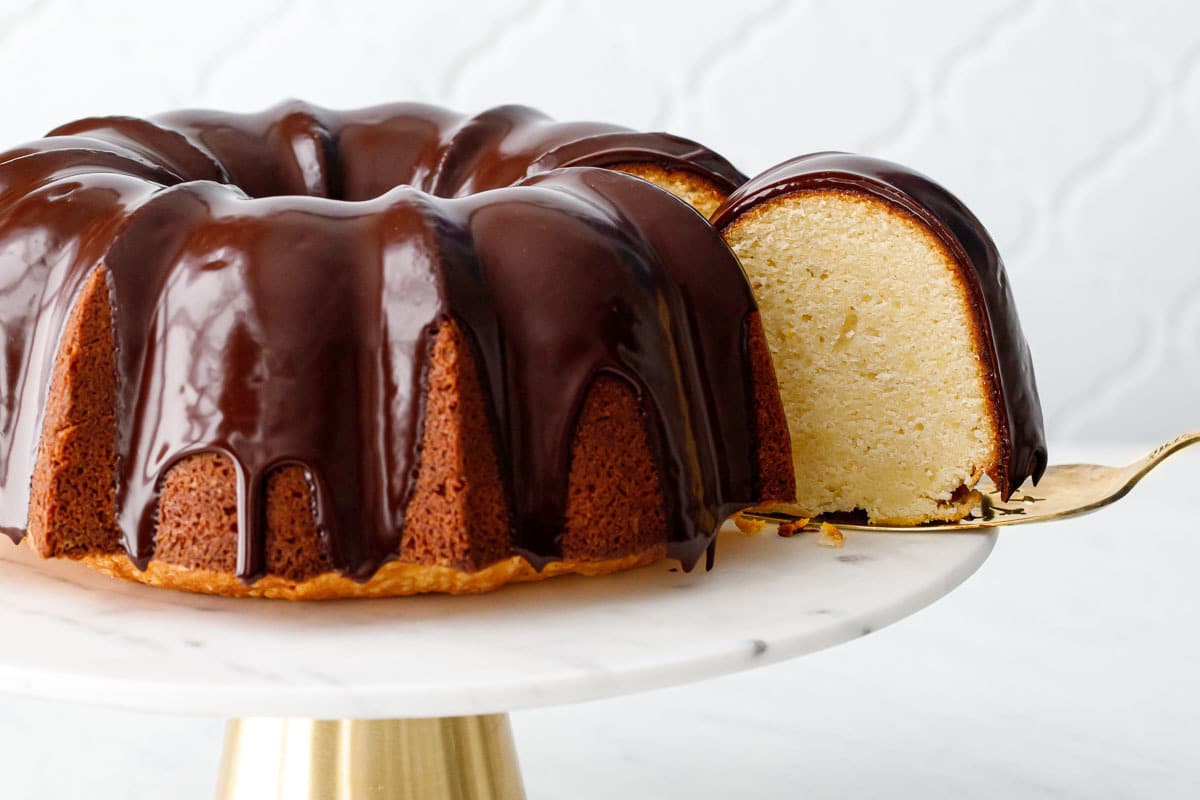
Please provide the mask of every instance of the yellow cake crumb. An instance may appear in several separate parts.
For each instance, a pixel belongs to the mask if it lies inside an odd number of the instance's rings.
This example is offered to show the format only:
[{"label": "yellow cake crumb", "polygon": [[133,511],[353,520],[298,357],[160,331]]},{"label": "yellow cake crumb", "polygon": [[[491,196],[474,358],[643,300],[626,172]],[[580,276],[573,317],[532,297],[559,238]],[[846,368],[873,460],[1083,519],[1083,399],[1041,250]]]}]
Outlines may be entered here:
[{"label": "yellow cake crumb", "polygon": [[845,538],[843,533],[835,526],[827,522],[820,523],[820,534],[818,542],[821,546],[840,548],[844,546]]},{"label": "yellow cake crumb", "polygon": [[754,535],[759,533],[764,529],[766,522],[761,519],[747,517],[741,514],[737,514],[734,518],[734,524],[743,534],[750,535]]}]

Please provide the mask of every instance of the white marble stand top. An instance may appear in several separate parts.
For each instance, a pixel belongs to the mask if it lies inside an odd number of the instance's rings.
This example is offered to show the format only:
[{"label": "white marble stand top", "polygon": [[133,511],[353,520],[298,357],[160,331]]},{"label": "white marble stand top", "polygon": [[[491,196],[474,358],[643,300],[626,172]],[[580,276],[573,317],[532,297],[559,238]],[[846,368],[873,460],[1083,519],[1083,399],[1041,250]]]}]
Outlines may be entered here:
[{"label": "white marble stand top", "polygon": [[562,578],[474,597],[432,597],[313,603],[214,598],[159,590],[113,580],[73,563],[39,561],[26,549],[0,545],[0,692],[148,710],[237,716],[270,715],[352,718],[459,715],[560,704],[675,685],[786,659],[860,637],[924,607],[957,586],[984,561],[995,543],[992,534],[849,534],[842,550],[819,546],[813,533],[784,540],[769,530],[753,538],[730,530],[722,533],[715,571],[684,574],[668,563],[605,578]]}]

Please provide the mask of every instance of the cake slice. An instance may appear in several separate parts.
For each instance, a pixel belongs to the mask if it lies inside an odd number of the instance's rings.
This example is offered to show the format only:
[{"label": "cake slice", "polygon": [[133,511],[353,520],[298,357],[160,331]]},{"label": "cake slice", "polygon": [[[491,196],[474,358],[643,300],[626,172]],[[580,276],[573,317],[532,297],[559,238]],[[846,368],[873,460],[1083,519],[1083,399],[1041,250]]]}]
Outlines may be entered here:
[{"label": "cake slice", "polygon": [[791,439],[797,479],[797,508],[804,516],[861,510],[875,523],[906,524],[962,518],[980,502],[974,485],[987,473],[1006,498],[1029,476],[1036,482],[1047,464],[1042,419],[1028,346],[1021,331],[1004,267],[993,242],[976,217],[945,189],[925,177],[894,163],[843,153],[818,153],[784,162],[742,185],[712,217],[744,267],[756,297],[778,377]]}]

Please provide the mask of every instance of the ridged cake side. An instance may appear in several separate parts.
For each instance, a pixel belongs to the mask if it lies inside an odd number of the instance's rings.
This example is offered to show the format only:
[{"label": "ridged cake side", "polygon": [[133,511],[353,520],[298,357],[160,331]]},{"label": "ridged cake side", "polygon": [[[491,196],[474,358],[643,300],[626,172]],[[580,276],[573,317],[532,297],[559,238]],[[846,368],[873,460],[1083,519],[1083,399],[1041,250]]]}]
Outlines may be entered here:
[{"label": "ridged cake side", "polygon": [[[106,275],[98,270],[87,282],[67,324],[56,366],[33,484],[29,543],[44,557],[74,557],[115,576],[159,586],[214,594],[302,599],[387,596],[432,592],[477,593],[508,583],[572,573],[597,575],[650,563],[665,557],[667,528],[661,488],[635,396],[620,380],[601,377],[589,391],[574,434],[562,559],[537,572],[523,558],[510,556],[509,519],[473,355],[458,326],[449,322],[436,334],[429,371],[421,465],[415,493],[406,511],[400,555],[362,583],[334,572],[312,512],[313,496],[304,469],[284,466],[268,477],[266,503],[266,575],[252,584],[237,578],[236,472],[227,457],[208,453],[187,457],[167,472],[161,492],[154,559],[141,571],[123,553],[114,507],[115,373]],[[759,455],[764,497],[787,499],[791,491],[791,462],[769,355],[757,316],[747,326],[756,395],[756,424],[764,444]]]},{"label": "ridged cake side", "polygon": [[[20,318],[42,349],[22,362],[28,378],[52,374],[41,420],[29,507],[29,540],[43,555],[72,557],[128,579],[198,591],[300,598],[484,591],[511,580],[627,568],[671,555],[693,563],[727,512],[761,500],[789,500],[793,487],[786,429],[762,330],[737,263],[699,215],[640,181],[594,169],[555,171],[563,165],[596,165],[640,175],[703,207],[742,178],[718,157],[684,140],[583,123],[559,124],[528,110],[510,106],[471,118],[417,105],[334,113],[293,104],[261,115],[173,114],[152,122],[119,118],[80,121],[26,150],[0,157],[0,181],[11,161],[56,152],[41,171],[7,173],[19,207],[30,188],[78,176],[84,187],[125,181],[88,252],[69,250],[83,224],[63,223],[62,204],[51,210],[56,237],[72,259],[29,285],[54,299],[57,317]],[[395,180],[467,199],[437,202],[412,190],[387,191]],[[376,351],[404,370],[368,379]],[[514,257],[532,245],[540,272]],[[531,307],[554,311],[532,326],[525,313]],[[517,179],[527,187],[473,196]],[[572,348],[589,340],[583,361]],[[392,443],[376,451],[373,435]]]}]

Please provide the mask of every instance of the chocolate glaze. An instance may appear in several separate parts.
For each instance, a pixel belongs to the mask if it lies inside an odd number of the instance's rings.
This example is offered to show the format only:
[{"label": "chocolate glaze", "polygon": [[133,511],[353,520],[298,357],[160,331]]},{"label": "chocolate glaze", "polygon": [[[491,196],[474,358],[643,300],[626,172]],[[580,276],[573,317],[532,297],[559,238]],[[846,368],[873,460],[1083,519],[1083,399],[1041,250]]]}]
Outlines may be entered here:
[{"label": "chocolate glaze", "polygon": [[995,244],[979,220],[948,190],[921,174],[889,161],[846,153],[826,152],[802,156],[782,163],[758,175],[735,191],[713,216],[713,225],[722,230],[761,203],[798,192],[820,190],[848,191],[869,194],[901,208],[930,228],[952,253],[972,294],[972,308],[985,339],[983,350],[988,361],[988,376],[993,392],[993,407],[1001,410],[1001,453],[992,478],[1005,500],[1029,476],[1036,483],[1046,468],[1047,456],[1041,408],[1028,345],[1022,332],[1007,275]]},{"label": "chocolate glaze", "polygon": [[747,393],[713,390],[750,381],[744,324],[754,305],[739,265],[713,229],[686,205],[641,180],[598,168],[553,169],[583,163],[657,163],[730,187],[742,177],[718,157],[691,142],[589,123],[555,123],[528,109],[506,106],[471,118],[415,103],[336,113],[293,102],[257,115],[180,111],[149,121],[118,117],[78,121],[29,146],[0,156],[0,317],[5,398],[0,406],[0,529],[16,537],[25,524],[42,407],[66,317],[84,279],[102,265],[109,281],[117,359],[117,516],[129,556],[143,568],[153,556],[159,484],[168,468],[188,454],[219,451],[233,460],[238,482],[238,575],[249,581],[264,573],[264,480],[277,466],[300,464],[312,480],[315,517],[336,569],[361,581],[399,553],[404,510],[416,482],[429,344],[440,323],[454,318],[475,348],[512,513],[512,546],[538,567],[559,556],[572,432],[585,394],[598,374],[615,374],[635,390],[662,480],[670,528],[669,553],[691,568],[710,545],[722,518],[757,499],[753,406]]},{"label": "chocolate glaze", "polygon": [[[670,554],[694,565],[722,520],[755,493],[756,465],[752,406],[740,391],[711,391],[711,386],[745,386],[750,380],[742,322],[754,307],[743,277],[717,233],[687,207],[648,184],[600,169],[572,169],[548,173],[525,182],[520,189],[477,195],[446,207],[477,255],[478,270],[445,270],[448,302],[480,342],[496,427],[505,441],[500,454],[513,492],[516,549],[535,563],[559,554],[557,537],[564,517],[570,438],[586,390],[597,373],[612,374],[629,382],[638,396],[663,483],[671,529]],[[496,329],[502,335],[478,335]]]},{"label": "chocolate glaze", "polygon": [[3,337],[0,358],[0,529],[16,541],[23,537],[26,525],[32,476],[49,382],[58,348],[58,339],[82,281],[103,259],[105,245],[125,217],[161,185],[179,180],[174,174],[105,142],[62,136],[0,155],[0,331]]}]

